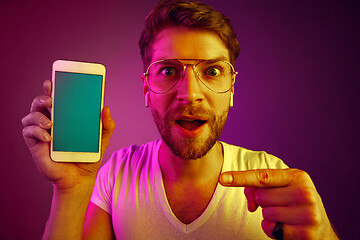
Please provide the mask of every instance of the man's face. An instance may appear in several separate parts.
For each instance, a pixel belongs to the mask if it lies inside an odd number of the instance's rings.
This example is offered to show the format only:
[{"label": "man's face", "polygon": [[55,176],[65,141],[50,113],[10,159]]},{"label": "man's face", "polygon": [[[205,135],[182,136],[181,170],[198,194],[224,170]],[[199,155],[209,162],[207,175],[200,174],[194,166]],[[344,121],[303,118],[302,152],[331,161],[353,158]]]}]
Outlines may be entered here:
[{"label": "man's face", "polygon": [[[220,136],[228,115],[230,99],[230,95],[233,89],[226,93],[216,93],[210,90],[196,78],[192,67],[188,66],[185,71],[182,79],[178,82],[176,86],[168,92],[163,94],[156,94],[150,91],[147,86],[144,77],[144,93],[149,92],[150,96],[149,104],[151,108],[154,119],[162,138],[167,146],[171,149],[173,153],[183,159],[196,159],[205,156],[208,151],[212,148]],[[184,27],[169,27],[158,33],[152,46],[152,62],[164,59],[213,59],[220,58],[229,61],[229,53],[220,37],[215,33],[209,31],[189,29]],[[180,60],[184,63],[195,64],[199,62],[195,60]]]}]

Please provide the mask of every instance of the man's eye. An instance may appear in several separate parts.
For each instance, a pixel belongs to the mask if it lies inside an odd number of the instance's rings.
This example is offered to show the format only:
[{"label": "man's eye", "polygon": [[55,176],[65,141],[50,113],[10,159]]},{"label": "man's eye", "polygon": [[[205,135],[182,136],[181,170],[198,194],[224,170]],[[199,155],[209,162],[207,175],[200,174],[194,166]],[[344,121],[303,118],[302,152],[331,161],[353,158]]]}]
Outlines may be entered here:
[{"label": "man's eye", "polygon": [[172,76],[176,74],[176,70],[174,68],[170,67],[166,67],[161,70],[161,74],[167,76]]},{"label": "man's eye", "polygon": [[219,69],[215,68],[210,68],[206,71],[206,75],[211,77],[215,77],[220,75],[221,73],[221,71]]}]

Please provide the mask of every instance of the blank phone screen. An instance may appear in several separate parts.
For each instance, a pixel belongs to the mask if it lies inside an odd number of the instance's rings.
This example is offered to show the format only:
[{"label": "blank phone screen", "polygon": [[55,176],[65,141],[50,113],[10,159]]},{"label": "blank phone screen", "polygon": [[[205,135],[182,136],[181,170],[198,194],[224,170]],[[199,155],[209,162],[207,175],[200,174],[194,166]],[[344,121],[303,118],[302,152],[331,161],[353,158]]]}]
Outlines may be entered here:
[{"label": "blank phone screen", "polygon": [[102,85],[103,79],[103,75],[99,75],[76,73],[55,71],[54,107],[53,128],[53,151],[76,152],[99,152],[99,140],[101,108]]}]

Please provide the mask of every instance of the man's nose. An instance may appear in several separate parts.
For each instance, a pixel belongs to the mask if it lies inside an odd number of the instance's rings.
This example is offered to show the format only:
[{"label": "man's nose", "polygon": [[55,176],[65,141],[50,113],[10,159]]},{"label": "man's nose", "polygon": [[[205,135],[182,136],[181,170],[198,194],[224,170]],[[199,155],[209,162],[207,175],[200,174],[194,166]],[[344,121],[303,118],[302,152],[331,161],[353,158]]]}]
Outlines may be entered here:
[{"label": "man's nose", "polygon": [[177,98],[180,100],[185,101],[191,103],[191,102],[202,101],[203,97],[202,84],[195,74],[197,74],[194,65],[188,64],[190,65],[185,65],[184,73],[183,74],[182,78],[178,84],[177,94]]}]

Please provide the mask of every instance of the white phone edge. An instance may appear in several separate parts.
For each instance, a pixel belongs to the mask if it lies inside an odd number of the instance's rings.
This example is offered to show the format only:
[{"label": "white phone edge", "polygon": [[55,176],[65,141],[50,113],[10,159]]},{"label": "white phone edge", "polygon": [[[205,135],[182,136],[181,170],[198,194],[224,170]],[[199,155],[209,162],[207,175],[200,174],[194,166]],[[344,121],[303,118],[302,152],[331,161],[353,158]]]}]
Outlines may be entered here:
[{"label": "white phone edge", "polygon": [[[70,72],[88,74],[97,74],[103,76],[102,87],[101,100],[100,113],[102,113],[104,101],[105,75],[106,71],[105,66],[99,63],[94,63],[74,61],[64,60],[57,60],[53,63],[52,70],[52,90],[51,94],[52,100],[52,107],[54,104],[55,80],[55,72],[58,71]],[[53,151],[53,141],[51,141],[50,146],[50,157],[53,161],[58,162],[75,162],[92,163],[97,162],[101,159],[101,155],[102,123],[102,117],[100,114],[99,137],[99,145],[98,152],[71,152]],[[54,115],[54,109],[55,108],[51,107],[51,112],[52,120]],[[51,136],[53,136],[53,126],[51,129]]]}]

